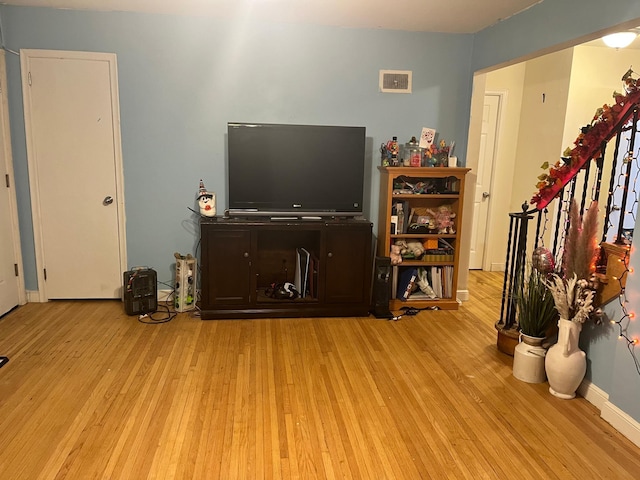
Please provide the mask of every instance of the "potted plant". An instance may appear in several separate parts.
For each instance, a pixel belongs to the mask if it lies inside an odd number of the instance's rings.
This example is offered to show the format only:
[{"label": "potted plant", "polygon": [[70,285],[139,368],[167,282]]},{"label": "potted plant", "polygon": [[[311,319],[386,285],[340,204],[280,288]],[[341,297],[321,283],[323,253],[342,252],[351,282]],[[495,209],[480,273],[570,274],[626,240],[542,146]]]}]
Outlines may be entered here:
[{"label": "potted plant", "polygon": [[535,268],[530,267],[528,277],[526,281],[522,282],[522,288],[518,288],[516,296],[517,318],[520,331],[525,336],[545,339],[547,330],[552,326],[558,315],[555,305],[554,298],[546,283],[546,275]]},{"label": "potted plant", "polygon": [[558,315],[553,296],[545,282],[546,274],[530,266],[525,280],[521,280],[520,284],[516,286],[516,293],[515,297],[517,316],[520,332],[520,341],[514,351],[513,374],[517,379],[530,383],[541,383],[546,380],[545,367],[546,349],[542,346],[546,333],[556,320]]}]

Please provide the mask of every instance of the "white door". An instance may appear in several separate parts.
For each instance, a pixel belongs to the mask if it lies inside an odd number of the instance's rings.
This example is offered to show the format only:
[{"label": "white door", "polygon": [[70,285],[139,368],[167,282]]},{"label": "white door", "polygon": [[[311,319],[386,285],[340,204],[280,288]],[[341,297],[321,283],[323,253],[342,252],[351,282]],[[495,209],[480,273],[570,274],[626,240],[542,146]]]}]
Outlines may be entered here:
[{"label": "white door", "polygon": [[22,268],[18,231],[17,213],[13,172],[7,99],[6,94],[6,77],[5,52],[0,50],[0,176],[1,180],[0,187],[0,316],[4,314],[19,304],[25,303],[22,276],[16,275],[16,268]]},{"label": "white door", "polygon": [[483,269],[486,244],[487,229],[489,218],[489,204],[491,200],[491,183],[496,147],[496,142],[500,101],[500,96],[487,94],[484,99],[480,148],[478,165],[477,180],[474,199],[474,207],[469,266],[470,269]]},{"label": "white door", "polygon": [[89,298],[117,298],[121,296],[122,274],[126,269],[124,225],[124,207],[116,58],[114,54],[33,50],[21,50],[21,66],[27,145],[40,299]]}]

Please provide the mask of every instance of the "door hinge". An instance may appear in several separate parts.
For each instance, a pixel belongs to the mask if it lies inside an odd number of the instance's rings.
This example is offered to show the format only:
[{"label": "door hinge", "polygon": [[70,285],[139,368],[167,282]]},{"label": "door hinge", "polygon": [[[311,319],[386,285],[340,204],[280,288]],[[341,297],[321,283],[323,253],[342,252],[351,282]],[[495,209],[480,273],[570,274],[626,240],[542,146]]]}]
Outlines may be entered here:
[{"label": "door hinge", "polygon": [[6,182],[6,187],[9,188],[10,188],[10,181],[9,174],[5,174]]},{"label": "door hinge", "polygon": [[46,269],[47,268],[43,269],[44,273],[44,279],[46,282],[47,278],[47,274]]},{"label": "door hinge", "polygon": [[19,273],[18,264],[14,264],[15,276],[18,277],[19,275]]},{"label": "door hinge", "polygon": [[31,86],[32,84],[32,79],[31,72],[28,72],[28,85]]}]

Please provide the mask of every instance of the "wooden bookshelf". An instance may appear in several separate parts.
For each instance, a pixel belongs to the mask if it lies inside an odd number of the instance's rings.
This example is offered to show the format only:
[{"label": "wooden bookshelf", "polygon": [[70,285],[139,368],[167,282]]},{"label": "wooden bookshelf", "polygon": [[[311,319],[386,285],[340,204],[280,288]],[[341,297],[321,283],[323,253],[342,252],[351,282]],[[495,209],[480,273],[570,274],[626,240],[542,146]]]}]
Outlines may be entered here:
[{"label": "wooden bookshelf", "polygon": [[[402,263],[393,267],[390,309],[397,310],[404,306],[413,306],[418,308],[433,307],[450,310],[458,308],[457,287],[465,180],[469,168],[433,167],[378,167],[381,174],[380,185],[380,205],[378,223],[378,256],[389,256],[391,246],[399,242],[419,242],[425,247],[430,244],[432,248],[426,249],[424,253],[417,258],[403,257]],[[440,274],[440,281],[446,281],[447,285],[440,291],[435,289],[436,298],[431,298],[419,288],[404,301],[396,298],[398,287],[397,283],[403,271],[408,268],[423,269],[428,272],[429,282],[432,289],[438,282],[433,277]],[[453,213],[453,232],[439,233],[437,228],[429,228],[428,223],[419,223],[412,211],[436,210],[443,205],[447,205]],[[391,219],[396,210],[395,205],[401,202],[405,211],[405,223],[403,231],[393,232]],[[412,224],[419,225],[420,233],[414,233],[409,230]],[[420,218],[420,222],[424,222],[425,218]],[[439,245],[434,250],[433,245]]]}]

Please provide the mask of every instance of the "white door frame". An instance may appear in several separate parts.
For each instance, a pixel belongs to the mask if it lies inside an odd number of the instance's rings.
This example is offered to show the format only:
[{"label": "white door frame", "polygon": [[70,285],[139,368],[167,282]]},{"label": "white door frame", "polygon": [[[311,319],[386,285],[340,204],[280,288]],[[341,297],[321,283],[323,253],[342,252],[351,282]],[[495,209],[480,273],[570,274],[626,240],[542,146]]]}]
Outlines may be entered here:
[{"label": "white door frame", "polygon": [[120,119],[117,68],[117,59],[115,54],[108,53],[26,49],[21,49],[20,54],[26,143],[28,164],[35,252],[38,286],[38,300],[43,303],[49,300],[46,292],[44,246],[42,231],[36,152],[32,126],[32,120],[29,106],[32,100],[29,85],[30,79],[28,66],[30,58],[66,58],[107,62],[109,65],[113,119],[113,129],[115,178],[117,199],[116,204],[118,215],[119,242],[121,254],[120,259],[120,268],[122,272],[127,271],[125,221],[124,198],[124,180],[121,141]]},{"label": "white door frame", "polygon": [[14,253],[15,262],[18,266],[17,272],[18,292],[18,301],[21,306],[27,303],[24,279],[23,265],[18,218],[15,178],[14,174],[11,141],[7,93],[6,56],[5,51],[0,49],[0,95],[1,99],[0,112],[0,133],[3,139],[3,154],[6,165],[6,170],[10,186],[9,190],[9,203]]},{"label": "white door frame", "polygon": [[[503,116],[503,111],[507,95],[507,91],[485,91],[484,96],[496,96],[499,98],[496,125],[494,147],[491,169],[490,182],[489,189],[492,196],[494,195],[496,180],[496,165],[498,158]],[[482,266],[482,271],[493,271],[493,267],[491,245],[489,238],[489,233],[493,230],[492,225],[496,217],[494,210],[496,206],[497,202],[492,201],[490,196],[487,214],[487,227],[485,233]]]}]

